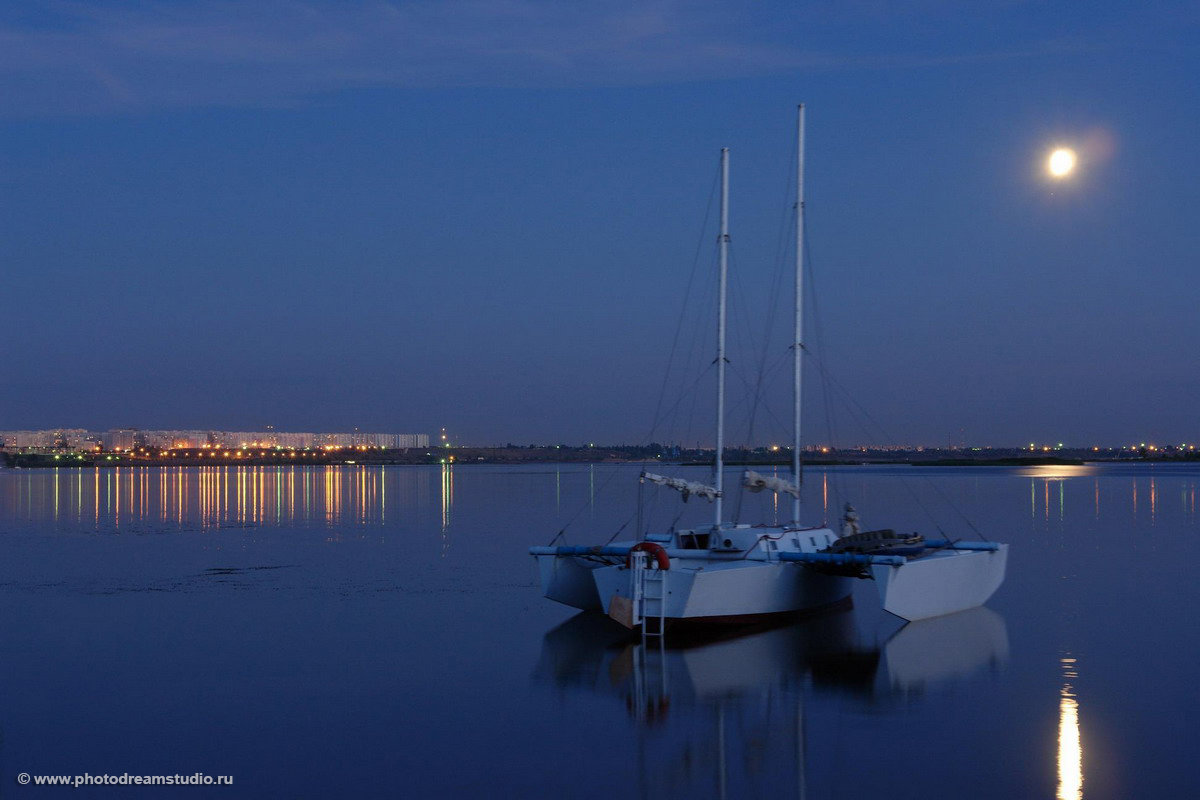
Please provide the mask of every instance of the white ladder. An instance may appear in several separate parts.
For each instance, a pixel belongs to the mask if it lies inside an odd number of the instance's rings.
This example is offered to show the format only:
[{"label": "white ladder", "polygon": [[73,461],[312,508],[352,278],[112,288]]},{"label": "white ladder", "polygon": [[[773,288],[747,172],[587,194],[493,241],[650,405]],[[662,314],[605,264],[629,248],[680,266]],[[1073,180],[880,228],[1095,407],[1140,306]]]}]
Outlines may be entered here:
[{"label": "white ladder", "polygon": [[665,617],[667,593],[667,571],[658,568],[652,555],[639,552],[633,554],[631,575],[633,604],[632,621],[635,626],[641,625],[642,637],[663,637],[665,630]]}]

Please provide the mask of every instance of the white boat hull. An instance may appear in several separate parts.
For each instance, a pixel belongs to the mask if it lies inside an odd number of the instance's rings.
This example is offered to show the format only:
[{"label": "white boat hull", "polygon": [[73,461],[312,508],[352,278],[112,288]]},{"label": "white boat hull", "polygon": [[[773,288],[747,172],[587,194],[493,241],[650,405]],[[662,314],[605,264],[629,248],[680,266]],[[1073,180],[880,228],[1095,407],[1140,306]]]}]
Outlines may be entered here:
[{"label": "white boat hull", "polygon": [[[692,565],[674,559],[666,575],[664,617],[668,623],[686,622],[703,623],[743,623],[774,615],[815,610],[832,606],[847,599],[852,593],[852,579],[819,573],[798,564],[750,560],[696,562]],[[633,607],[633,571],[620,565],[595,569],[593,575],[602,609],[619,622],[633,628],[630,612]]]},{"label": "white boat hull", "polygon": [[593,574],[597,568],[605,565],[581,558],[550,556],[536,556],[540,582],[545,596],[554,601],[583,610],[604,610]]},{"label": "white boat hull", "polygon": [[879,590],[884,610],[909,621],[941,616],[983,605],[1003,582],[1006,569],[1008,544],[1000,544],[996,550],[958,550],[948,549],[910,561],[900,566],[872,566],[871,571]]}]

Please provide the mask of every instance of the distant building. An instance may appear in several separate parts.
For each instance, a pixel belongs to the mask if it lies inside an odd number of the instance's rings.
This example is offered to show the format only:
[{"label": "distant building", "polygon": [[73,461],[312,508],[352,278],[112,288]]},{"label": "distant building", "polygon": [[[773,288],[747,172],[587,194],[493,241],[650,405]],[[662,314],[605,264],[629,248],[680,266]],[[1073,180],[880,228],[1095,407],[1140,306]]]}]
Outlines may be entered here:
[{"label": "distant building", "polygon": [[139,431],[136,429],[111,429],[102,435],[101,441],[106,449],[116,451],[126,451],[135,449],[140,443]]},{"label": "distant building", "polygon": [[16,448],[31,447],[52,447],[54,442],[54,431],[6,431],[0,433],[0,437],[3,441],[4,446]]},{"label": "distant building", "polygon": [[315,434],[311,433],[274,432],[275,445],[291,449],[297,449],[312,448]]},{"label": "distant building", "polygon": [[260,447],[295,449],[330,447],[414,448],[429,447],[429,434],[283,432],[279,431],[141,430],[131,428],[94,432],[83,429],[64,429],[33,431],[0,431],[0,447],[15,448],[43,448],[64,447],[76,450],[94,449],[98,444],[109,450],[125,451],[143,447],[159,449],[194,449],[208,447],[241,448]]},{"label": "distant building", "polygon": [[65,429],[58,432],[60,440],[68,449],[77,450],[93,449],[100,442],[100,435],[83,429]]},{"label": "distant building", "polygon": [[148,430],[142,432],[143,446],[162,449],[181,448],[200,448],[209,444],[210,432],[201,430]]},{"label": "distant building", "polygon": [[397,434],[395,447],[400,448],[427,448],[430,444],[429,436],[426,434]]}]

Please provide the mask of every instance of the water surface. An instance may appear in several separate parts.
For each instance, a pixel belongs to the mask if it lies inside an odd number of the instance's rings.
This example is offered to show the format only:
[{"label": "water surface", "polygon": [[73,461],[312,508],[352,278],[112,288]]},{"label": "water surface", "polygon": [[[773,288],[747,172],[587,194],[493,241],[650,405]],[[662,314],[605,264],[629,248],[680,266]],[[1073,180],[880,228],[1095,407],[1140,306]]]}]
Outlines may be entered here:
[{"label": "water surface", "polygon": [[[1192,617],[1200,592],[1187,564],[1195,539],[1198,468],[1148,465],[1033,469],[852,467],[810,471],[805,496],[810,521],[836,518],[849,498],[868,526],[995,538],[1011,542],[1008,580],[985,609],[906,626],[878,611],[873,584],[857,585],[853,610],[739,637],[645,648],[607,623],[541,599],[526,546],[546,543],[560,531],[570,543],[598,543],[636,527],[637,466],[537,465],[520,467],[166,468],[0,472],[0,796],[64,790],[17,786],[16,774],[207,774],[235,776],[234,788],[176,790],[199,796],[546,796],[1115,798],[1198,796],[1200,781],[1190,767],[1190,726],[1200,709],[1194,686],[1200,635]],[[701,522],[709,506],[647,494],[643,525]],[[728,506],[746,521],[769,521],[780,513],[768,497],[754,496]],[[118,797],[126,789],[97,788],[77,791]]]}]

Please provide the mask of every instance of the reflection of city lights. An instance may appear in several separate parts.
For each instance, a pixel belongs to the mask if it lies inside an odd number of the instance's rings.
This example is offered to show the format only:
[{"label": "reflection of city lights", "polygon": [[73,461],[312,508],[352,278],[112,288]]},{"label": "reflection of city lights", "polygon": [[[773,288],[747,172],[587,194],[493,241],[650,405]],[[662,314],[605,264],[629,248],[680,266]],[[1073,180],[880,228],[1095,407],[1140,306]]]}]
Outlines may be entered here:
[{"label": "reflection of city lights", "polygon": [[[441,504],[443,537],[450,524],[454,490],[453,483],[453,466],[443,461],[441,476]],[[443,545],[443,555],[444,557],[447,544],[444,538]]]}]

